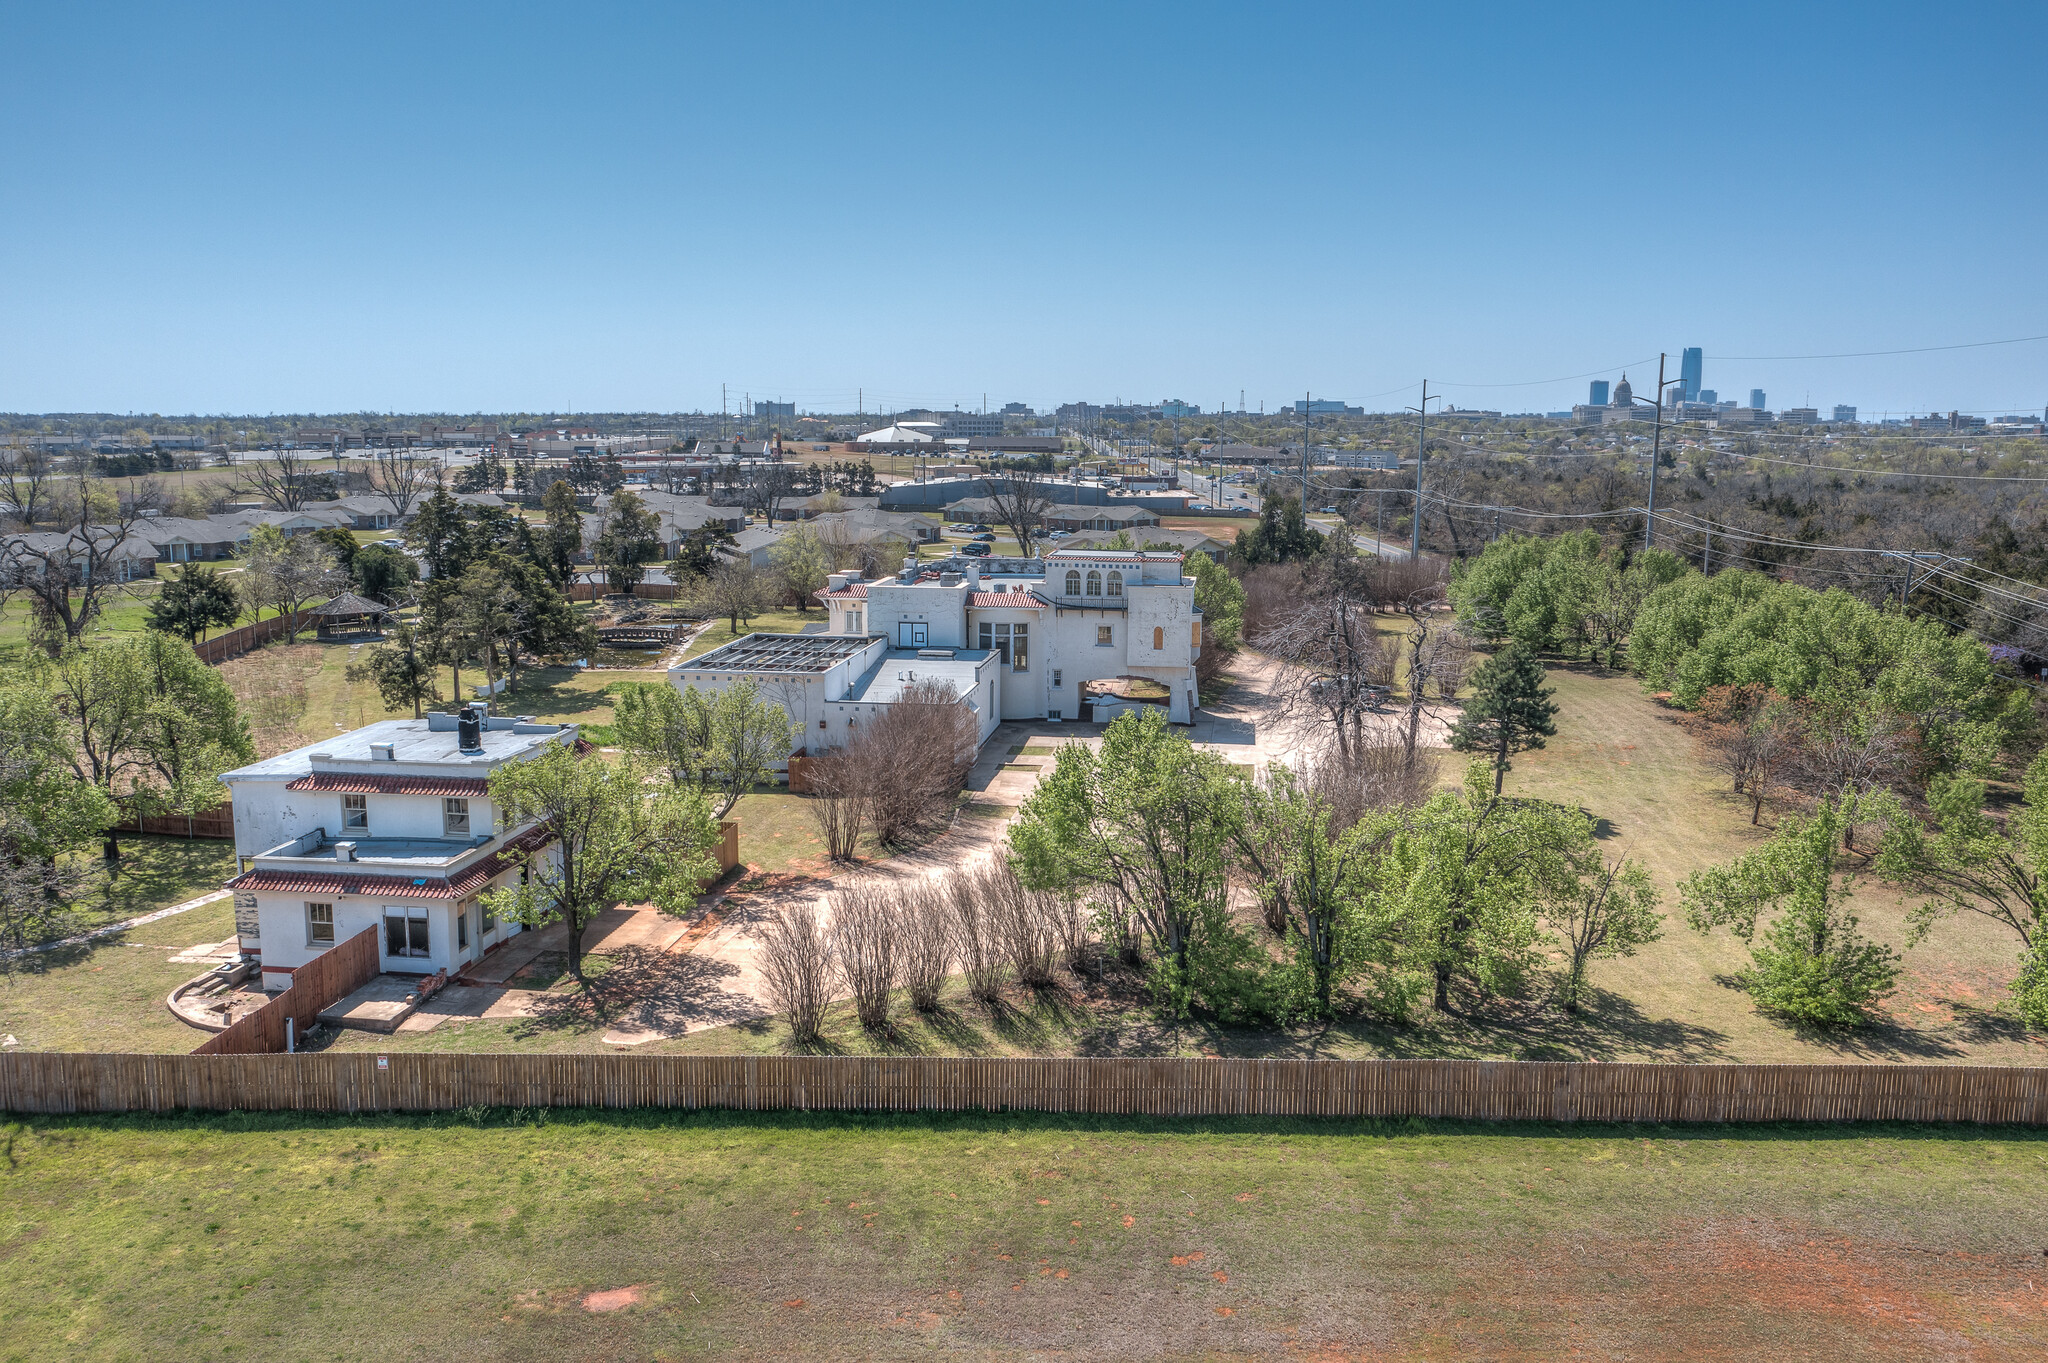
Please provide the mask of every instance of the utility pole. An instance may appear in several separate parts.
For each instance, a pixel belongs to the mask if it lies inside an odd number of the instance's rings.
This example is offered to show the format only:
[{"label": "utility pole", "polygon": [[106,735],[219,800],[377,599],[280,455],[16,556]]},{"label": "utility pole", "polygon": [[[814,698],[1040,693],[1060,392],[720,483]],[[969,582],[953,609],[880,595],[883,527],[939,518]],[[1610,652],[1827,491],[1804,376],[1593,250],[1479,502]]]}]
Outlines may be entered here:
[{"label": "utility pole", "polygon": [[[1683,380],[1665,381],[1667,355],[1660,352],[1658,384],[1655,401],[1655,418],[1650,485],[1646,519],[1644,547],[1646,551],[1652,547],[1656,506],[1656,495],[1661,454],[1661,440],[1664,389]],[[1632,401],[1640,402],[1645,400],[1632,397]]]},{"label": "utility pole", "polygon": [[1304,432],[1302,448],[1301,479],[1301,500],[1304,516],[1307,512],[1309,457],[1309,410],[1312,395],[1305,390],[1303,406],[1303,413]]},{"label": "utility pole", "polygon": [[1419,560],[1420,546],[1420,532],[1423,508],[1423,463],[1426,451],[1426,408],[1430,397],[1427,392],[1427,380],[1423,380],[1421,405],[1408,408],[1418,413],[1418,444],[1414,515],[1411,530],[1411,557]]}]

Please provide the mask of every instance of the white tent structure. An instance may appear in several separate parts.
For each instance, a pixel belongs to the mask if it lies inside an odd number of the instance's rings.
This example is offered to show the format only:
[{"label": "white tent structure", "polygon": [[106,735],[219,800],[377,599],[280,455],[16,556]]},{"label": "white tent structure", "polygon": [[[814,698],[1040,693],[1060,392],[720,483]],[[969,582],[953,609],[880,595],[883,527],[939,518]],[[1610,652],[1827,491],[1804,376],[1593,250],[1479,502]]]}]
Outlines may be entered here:
[{"label": "white tent structure", "polygon": [[900,423],[859,435],[857,441],[867,443],[931,443],[935,438],[934,432],[937,428],[934,423]]}]

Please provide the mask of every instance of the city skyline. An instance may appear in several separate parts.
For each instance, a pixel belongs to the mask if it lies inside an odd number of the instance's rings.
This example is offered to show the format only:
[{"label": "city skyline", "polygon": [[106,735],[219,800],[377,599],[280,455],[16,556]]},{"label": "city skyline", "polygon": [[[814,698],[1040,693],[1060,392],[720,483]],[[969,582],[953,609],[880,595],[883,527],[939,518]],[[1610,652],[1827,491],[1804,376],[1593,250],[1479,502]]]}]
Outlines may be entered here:
[{"label": "city skyline", "polygon": [[[536,8],[351,10],[346,15],[230,8],[19,11],[9,22],[19,75],[3,93],[5,172],[30,194],[0,225],[0,409],[19,411],[716,410],[721,392],[845,411],[1143,396],[1276,409],[1309,392],[1380,410],[1409,404],[1423,379],[1457,406],[1542,412],[1578,402],[1590,376],[1641,378],[1659,353],[1702,347],[1708,387],[1869,413],[2038,411],[2048,342],[1925,351],[2047,332],[2048,282],[2006,263],[2030,258],[2045,196],[2040,92],[2021,64],[2048,34],[2048,15],[2026,8],[1934,15],[1903,6],[1729,11],[1724,24],[1771,40],[1739,61],[1679,15],[1645,21],[1640,65],[1585,49],[1590,11],[1484,8],[1444,20],[1309,5],[1287,20],[1317,41],[1294,45],[1263,14],[1193,6],[1162,25],[1146,11],[746,13],[627,6],[572,18]],[[1432,63],[1358,65],[1357,53],[1455,50],[1461,93],[1444,101]],[[1921,187],[1926,163],[1985,203],[1966,212]],[[1642,169],[1623,183],[1586,180],[1586,147]],[[780,43],[762,71],[730,68],[772,26]],[[1674,126],[1695,146],[1691,179],[1668,168]],[[1935,82],[1926,73],[1968,67],[1983,78]]]}]

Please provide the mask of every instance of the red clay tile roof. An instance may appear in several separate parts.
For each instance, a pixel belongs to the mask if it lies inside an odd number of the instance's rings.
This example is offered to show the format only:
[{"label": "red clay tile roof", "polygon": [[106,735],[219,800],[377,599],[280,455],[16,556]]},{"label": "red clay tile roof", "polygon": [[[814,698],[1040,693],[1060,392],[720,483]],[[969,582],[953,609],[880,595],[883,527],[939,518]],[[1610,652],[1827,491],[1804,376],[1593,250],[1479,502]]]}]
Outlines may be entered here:
[{"label": "red clay tile roof", "polygon": [[822,589],[814,593],[817,598],[827,600],[854,600],[865,599],[869,583],[855,583],[836,590]]},{"label": "red clay tile roof", "polygon": [[485,796],[488,789],[487,781],[479,778],[389,775],[335,772],[321,772],[302,777],[289,783],[287,790],[350,793],[457,796]]},{"label": "red clay tile roof", "polygon": [[1045,609],[1049,605],[1029,592],[1011,591],[982,591],[971,593],[968,605],[973,608],[990,609]]}]

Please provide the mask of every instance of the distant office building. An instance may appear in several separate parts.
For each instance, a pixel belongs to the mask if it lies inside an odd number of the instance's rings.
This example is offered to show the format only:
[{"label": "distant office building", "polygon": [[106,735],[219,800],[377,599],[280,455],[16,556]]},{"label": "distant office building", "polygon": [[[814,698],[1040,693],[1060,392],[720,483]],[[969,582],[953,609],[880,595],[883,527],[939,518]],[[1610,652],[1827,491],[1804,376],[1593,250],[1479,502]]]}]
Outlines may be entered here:
[{"label": "distant office building", "polygon": [[1333,415],[1363,415],[1362,407],[1348,407],[1343,400],[1322,399],[1316,400],[1294,400],[1293,409],[1296,415],[1328,414]]},{"label": "distant office building", "polygon": [[1319,455],[1326,455],[1328,462],[1339,467],[1378,469],[1397,469],[1401,466],[1399,452],[1383,450],[1326,450],[1319,450]]},{"label": "distant office building", "polygon": [[1680,384],[1682,401],[1690,402],[1700,400],[1703,365],[1703,352],[1701,347],[1687,347],[1682,354]]},{"label": "distant office building", "polygon": [[756,401],[753,405],[753,416],[758,417],[796,416],[795,402]]},{"label": "distant office building", "polygon": [[1778,413],[1778,420],[1784,424],[1809,425],[1817,423],[1819,419],[1818,410],[1813,408],[1790,408]]},{"label": "distant office building", "polygon": [[1832,420],[1838,423],[1855,423],[1857,419],[1857,407],[1848,405],[1837,404],[1833,407]]},{"label": "distant office building", "polygon": [[1718,401],[1718,395],[1716,390],[1702,388],[1697,395],[1697,400],[1710,406],[1716,405]]},{"label": "distant office building", "polygon": [[1596,404],[1590,403],[1575,405],[1568,415],[1575,422],[1583,424],[1601,424],[1609,408],[1604,403]]},{"label": "distant office building", "polygon": [[1552,411],[1542,414],[1549,419],[1570,419],[1572,416],[1572,412],[1568,411]]},{"label": "distant office building", "polygon": [[1201,412],[1199,405],[1190,404],[1176,398],[1162,402],[1159,409],[1161,416],[1166,418],[1199,416]]},{"label": "distant office building", "polygon": [[943,423],[943,434],[948,437],[975,437],[1000,436],[1003,432],[1004,418],[999,414],[968,413],[955,411],[944,414]]},{"label": "distant office building", "polygon": [[1004,405],[1001,409],[1001,414],[1008,416],[1023,416],[1027,417],[1035,415],[1034,411],[1027,404],[1020,402],[1011,402]]},{"label": "distant office building", "polygon": [[1748,405],[1751,409],[1762,410],[1766,408],[1766,395],[1764,390],[1759,388],[1750,390]]},{"label": "distant office building", "polygon": [[1609,406],[1610,383],[1604,380],[1593,380],[1589,386],[1589,394],[1586,406],[1597,407]]}]

